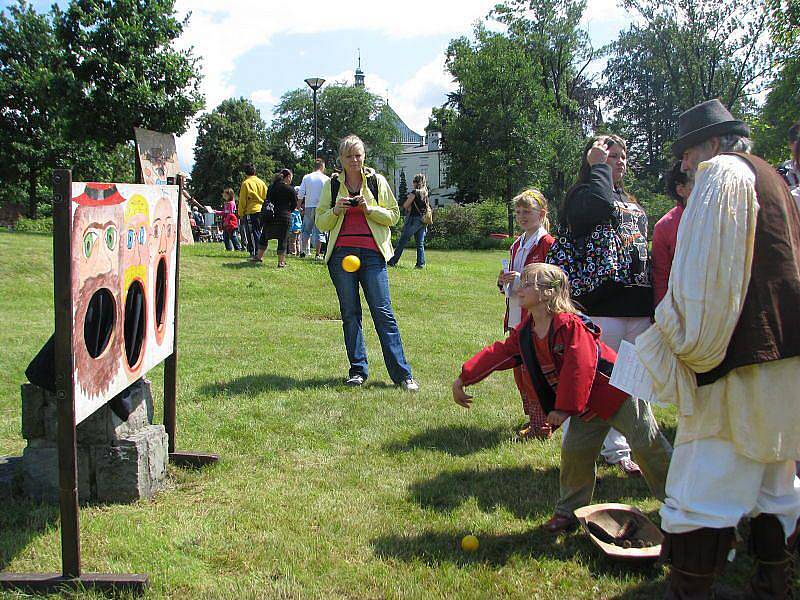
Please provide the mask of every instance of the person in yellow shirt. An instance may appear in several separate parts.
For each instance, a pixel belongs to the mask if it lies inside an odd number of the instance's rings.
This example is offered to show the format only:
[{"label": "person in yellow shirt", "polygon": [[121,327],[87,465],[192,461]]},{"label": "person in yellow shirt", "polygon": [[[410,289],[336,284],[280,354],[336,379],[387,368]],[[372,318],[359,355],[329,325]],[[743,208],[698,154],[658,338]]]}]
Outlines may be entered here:
[{"label": "person in yellow shirt", "polygon": [[250,257],[255,257],[258,249],[258,243],[261,233],[260,213],[267,194],[267,187],[264,181],[255,175],[255,167],[251,162],[242,166],[246,177],[242,183],[239,194],[238,215],[244,222],[248,235],[247,246]]}]

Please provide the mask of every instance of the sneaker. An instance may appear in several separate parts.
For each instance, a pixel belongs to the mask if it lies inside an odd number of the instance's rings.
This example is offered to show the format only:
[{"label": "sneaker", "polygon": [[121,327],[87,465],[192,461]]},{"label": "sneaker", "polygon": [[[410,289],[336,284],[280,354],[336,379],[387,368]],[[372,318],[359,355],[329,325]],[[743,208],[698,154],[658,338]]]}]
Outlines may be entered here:
[{"label": "sneaker", "polygon": [[637,478],[643,476],[639,466],[630,458],[626,457],[615,463],[626,476],[633,478]]},{"label": "sneaker", "polygon": [[314,260],[319,261],[325,260],[324,259],[324,255],[320,254],[319,254],[314,257]]},{"label": "sneaker", "polygon": [[345,381],[345,385],[353,387],[358,387],[364,384],[365,379],[363,376],[356,374],[357,375],[352,375],[348,377]]},{"label": "sneaker", "polygon": [[413,378],[409,378],[398,384],[403,390],[411,392],[416,392],[420,390],[419,385]]},{"label": "sneaker", "polygon": [[300,252],[299,255],[300,258],[304,258],[306,257],[306,253],[304,252]]}]

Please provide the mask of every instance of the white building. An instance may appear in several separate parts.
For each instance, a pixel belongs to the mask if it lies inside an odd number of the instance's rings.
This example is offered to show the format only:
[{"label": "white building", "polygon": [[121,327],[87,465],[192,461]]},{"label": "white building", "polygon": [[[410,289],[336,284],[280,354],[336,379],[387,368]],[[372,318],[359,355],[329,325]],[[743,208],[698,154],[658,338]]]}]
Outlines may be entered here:
[{"label": "white building", "polygon": [[[432,207],[441,206],[452,203],[456,188],[447,183],[447,162],[443,155],[441,144],[441,132],[435,129],[428,129],[424,137],[411,129],[386,101],[386,106],[394,120],[398,134],[393,141],[402,147],[401,153],[396,156],[396,166],[390,179],[394,186],[395,195],[401,204],[405,199],[400,196],[401,181],[405,180],[407,190],[411,191],[413,177],[420,173],[426,175]],[[365,75],[361,69],[360,52],[358,66],[355,72],[355,86],[364,87]]]}]

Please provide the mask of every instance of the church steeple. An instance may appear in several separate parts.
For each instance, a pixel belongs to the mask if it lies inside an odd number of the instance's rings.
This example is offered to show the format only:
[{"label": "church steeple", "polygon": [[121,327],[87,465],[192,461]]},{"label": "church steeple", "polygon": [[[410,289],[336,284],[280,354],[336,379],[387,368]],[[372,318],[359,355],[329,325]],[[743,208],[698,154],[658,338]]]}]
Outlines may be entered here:
[{"label": "church steeple", "polygon": [[361,68],[361,64],[360,47],[358,50],[358,64],[357,68],[355,72],[355,87],[365,87],[365,76]]}]

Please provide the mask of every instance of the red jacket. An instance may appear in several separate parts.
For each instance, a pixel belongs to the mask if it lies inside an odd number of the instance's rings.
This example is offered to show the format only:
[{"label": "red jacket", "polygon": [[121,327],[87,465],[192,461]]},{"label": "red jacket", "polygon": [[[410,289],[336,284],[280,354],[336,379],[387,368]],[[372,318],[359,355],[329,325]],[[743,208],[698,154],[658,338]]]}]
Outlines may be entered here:
[{"label": "red jacket", "polygon": [[[590,321],[586,324],[581,316],[569,313],[557,313],[553,317],[548,336],[550,350],[558,378],[558,383],[555,387],[555,409],[573,415],[580,415],[588,420],[594,416],[607,419],[614,414],[629,395],[610,385],[608,376],[598,371],[598,358],[613,366],[616,359],[616,352],[600,341],[600,329]],[[495,371],[510,369],[522,363],[524,375],[531,385],[530,366],[523,361],[520,345],[520,332],[530,320],[530,316],[518,327],[511,331],[507,339],[487,346],[462,365],[461,378],[464,385],[472,385],[482,380]],[[531,335],[535,335],[531,326]]]},{"label": "red jacket", "polygon": [[[549,234],[544,234],[533,247],[525,258],[524,265],[540,262],[544,262],[547,254],[555,239]],[[513,265],[517,253],[521,248],[522,235],[513,242],[510,248],[510,256],[509,265]],[[506,309],[504,319],[504,331],[508,331],[509,304],[506,298]],[[521,322],[527,318],[527,312],[523,307],[521,310]]]},{"label": "red jacket", "polygon": [[678,227],[684,210],[683,206],[677,205],[663,216],[655,225],[652,240],[652,283],[654,295],[654,308],[658,305],[665,295],[668,288],[668,282],[676,247]]}]

